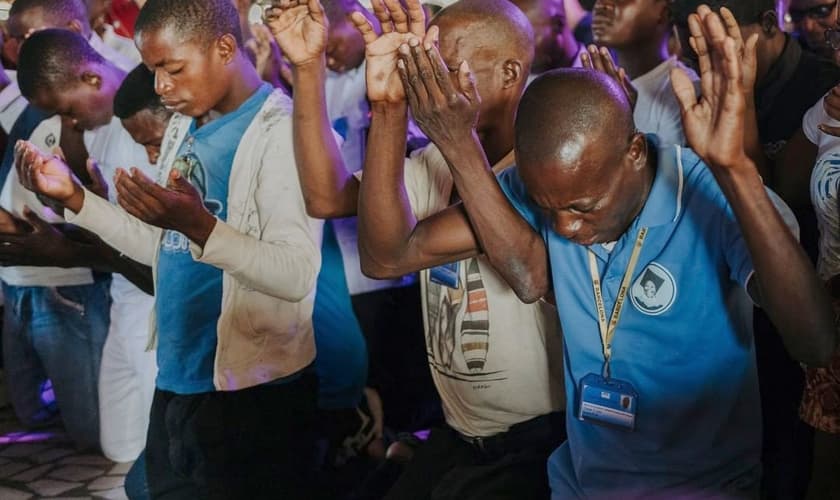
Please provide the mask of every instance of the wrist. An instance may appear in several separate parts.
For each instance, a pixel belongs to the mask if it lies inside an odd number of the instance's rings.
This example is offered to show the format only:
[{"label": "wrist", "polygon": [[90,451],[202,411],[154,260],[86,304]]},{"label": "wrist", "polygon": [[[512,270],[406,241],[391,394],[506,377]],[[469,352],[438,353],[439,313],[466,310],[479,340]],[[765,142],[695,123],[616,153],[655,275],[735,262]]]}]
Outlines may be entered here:
[{"label": "wrist", "polygon": [[380,101],[371,101],[370,104],[371,113],[387,117],[406,116],[408,108],[407,102],[403,101],[399,102],[393,102],[382,100]]},{"label": "wrist", "polygon": [[324,74],[326,71],[326,58],[323,52],[317,56],[297,62],[293,62],[291,67],[296,76],[299,74],[303,76]]},{"label": "wrist", "polygon": [[73,185],[73,193],[66,199],[61,201],[66,208],[77,214],[80,212],[84,204],[85,198],[85,190],[81,186],[74,182]]},{"label": "wrist", "polygon": [[184,230],[180,231],[190,240],[202,248],[206,245],[206,243],[215,227],[217,220],[215,217],[208,212],[202,211],[200,216],[192,219],[194,221]]}]

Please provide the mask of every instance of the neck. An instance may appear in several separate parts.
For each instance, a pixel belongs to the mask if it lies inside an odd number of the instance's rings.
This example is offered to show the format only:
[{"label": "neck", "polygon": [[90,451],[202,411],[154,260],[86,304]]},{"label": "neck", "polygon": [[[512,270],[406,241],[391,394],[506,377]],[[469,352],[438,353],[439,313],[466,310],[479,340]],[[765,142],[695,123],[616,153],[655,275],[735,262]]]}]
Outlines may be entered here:
[{"label": "neck", "polygon": [[763,39],[759,41],[756,54],[757,62],[757,69],[756,82],[758,86],[762,86],[770,82],[765,81],[769,72],[772,67],[779,59],[784,51],[786,45],[787,37],[778,31],[773,37],[765,38],[761,35]]},{"label": "neck", "polygon": [[235,66],[230,70],[234,72],[234,76],[231,80],[231,87],[229,91],[217,105],[212,109],[221,114],[227,114],[237,109],[262,85],[262,81],[253,65],[245,58],[244,54],[240,51],[235,60],[231,64]]},{"label": "neck", "polygon": [[506,156],[514,148],[514,136],[513,118],[511,115],[510,119],[497,122],[500,124],[504,123],[508,125],[495,125],[479,129],[477,132],[486,156],[491,168]]},{"label": "neck", "polygon": [[632,212],[632,216],[628,225],[629,228],[632,223],[641,213],[649,197],[652,188],[656,173],[657,165],[657,156],[654,150],[652,152],[649,144],[646,155],[645,165],[641,174],[641,195],[637,201],[637,205]]},{"label": "neck", "polygon": [[636,45],[615,49],[618,65],[624,68],[631,80],[639,77],[647,73],[669,58],[668,45],[668,37],[664,36],[658,39],[653,39],[636,44]]}]

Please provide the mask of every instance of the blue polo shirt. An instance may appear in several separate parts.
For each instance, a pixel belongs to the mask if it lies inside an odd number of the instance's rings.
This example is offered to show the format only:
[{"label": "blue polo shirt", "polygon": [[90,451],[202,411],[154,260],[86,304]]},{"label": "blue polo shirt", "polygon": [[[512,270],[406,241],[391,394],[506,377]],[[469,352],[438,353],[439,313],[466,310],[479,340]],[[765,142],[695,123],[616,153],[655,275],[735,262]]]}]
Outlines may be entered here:
[{"label": "blue polo shirt", "polygon": [[648,200],[636,219],[610,252],[600,245],[590,247],[597,256],[607,314],[611,312],[640,227],[649,228],[613,343],[612,377],[632,383],[639,394],[635,430],[629,431],[580,421],[577,417],[580,380],[589,373],[601,374],[603,356],[586,247],[571,242],[552,231],[551,222],[529,198],[516,168],[505,171],[498,180],[516,210],[545,238],[550,258],[554,290],[564,335],[568,440],[551,455],[548,467],[553,498],[673,498],[684,494],[707,498],[716,493],[739,493],[756,487],[760,476],[761,423],[753,340],[749,321],[743,317],[744,288],[754,270],[741,231],[726,199],[709,169],[691,150],[675,147],[660,149],[656,175]]}]

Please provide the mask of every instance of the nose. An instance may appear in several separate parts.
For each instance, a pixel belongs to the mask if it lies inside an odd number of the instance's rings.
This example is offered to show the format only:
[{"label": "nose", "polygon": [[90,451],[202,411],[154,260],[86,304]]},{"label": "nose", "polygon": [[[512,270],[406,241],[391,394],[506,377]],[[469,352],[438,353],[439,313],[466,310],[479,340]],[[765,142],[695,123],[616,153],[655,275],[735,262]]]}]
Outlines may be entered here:
[{"label": "nose", "polygon": [[154,71],[154,85],[155,91],[158,95],[162,96],[166,93],[172,90],[172,85],[171,81],[168,76],[164,74],[162,70],[159,69]]},{"label": "nose", "polygon": [[553,213],[552,217],[555,232],[567,239],[573,239],[578,233],[583,226],[583,222],[578,215],[567,212],[559,211]]}]

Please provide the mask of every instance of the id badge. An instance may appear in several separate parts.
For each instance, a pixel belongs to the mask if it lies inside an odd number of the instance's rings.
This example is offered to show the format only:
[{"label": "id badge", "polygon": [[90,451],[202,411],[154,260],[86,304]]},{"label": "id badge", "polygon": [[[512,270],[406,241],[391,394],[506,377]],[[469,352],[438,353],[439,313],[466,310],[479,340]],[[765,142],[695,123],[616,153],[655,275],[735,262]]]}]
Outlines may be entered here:
[{"label": "id badge", "polygon": [[435,267],[430,270],[430,280],[435,283],[454,289],[459,289],[459,274],[460,262],[455,262]]},{"label": "id badge", "polygon": [[635,426],[638,398],[638,394],[631,383],[613,378],[607,379],[598,374],[590,373],[583,378],[580,383],[580,399],[578,415],[579,420],[599,424],[633,430]]}]

